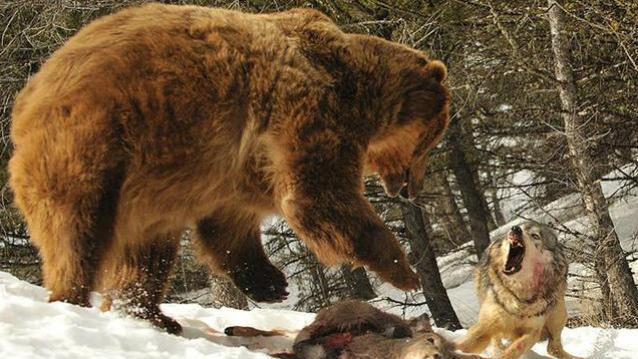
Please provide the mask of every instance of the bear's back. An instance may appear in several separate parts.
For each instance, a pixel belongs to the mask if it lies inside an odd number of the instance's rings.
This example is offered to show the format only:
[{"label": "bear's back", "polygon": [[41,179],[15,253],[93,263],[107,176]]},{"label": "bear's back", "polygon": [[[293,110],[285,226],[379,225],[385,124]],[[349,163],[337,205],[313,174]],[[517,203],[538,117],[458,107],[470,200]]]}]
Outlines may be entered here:
[{"label": "bear's back", "polygon": [[[124,10],[98,19],[84,27],[51,56],[16,98],[13,111],[12,136],[17,144],[22,135],[39,126],[59,125],[54,122],[71,107],[84,106],[92,108],[104,108],[106,112],[121,108],[142,92],[164,91],[169,87],[177,90],[174,95],[193,98],[202,95],[201,103],[191,103],[190,108],[205,103],[223,103],[231,96],[237,99],[242,90],[258,93],[267,92],[269,79],[274,80],[277,76],[268,72],[274,72],[281,68],[277,63],[287,61],[284,57],[290,57],[289,48],[297,45],[296,31],[308,28],[308,24],[316,21],[334,26],[330,31],[341,33],[324,15],[313,10],[298,9],[275,14],[248,14],[229,10],[192,6],[151,4]],[[251,76],[260,79],[262,89],[242,89],[237,77],[246,77],[245,71],[252,71]],[[168,82],[179,82],[179,84],[155,84],[162,76],[173,77]],[[247,59],[251,61],[251,70],[246,69]],[[185,83],[189,89],[180,95]],[[192,94],[197,87],[200,93]],[[256,86],[259,82],[253,81],[252,86]]]}]

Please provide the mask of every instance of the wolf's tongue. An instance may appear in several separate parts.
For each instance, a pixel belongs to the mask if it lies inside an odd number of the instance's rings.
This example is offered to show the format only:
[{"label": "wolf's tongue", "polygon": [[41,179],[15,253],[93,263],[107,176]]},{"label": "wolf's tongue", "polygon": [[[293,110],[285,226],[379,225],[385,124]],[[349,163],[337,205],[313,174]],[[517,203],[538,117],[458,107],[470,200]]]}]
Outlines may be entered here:
[{"label": "wolf's tongue", "polygon": [[515,258],[511,256],[508,256],[508,258],[507,262],[505,266],[504,272],[507,274],[511,274],[515,272],[516,270],[517,264]]}]

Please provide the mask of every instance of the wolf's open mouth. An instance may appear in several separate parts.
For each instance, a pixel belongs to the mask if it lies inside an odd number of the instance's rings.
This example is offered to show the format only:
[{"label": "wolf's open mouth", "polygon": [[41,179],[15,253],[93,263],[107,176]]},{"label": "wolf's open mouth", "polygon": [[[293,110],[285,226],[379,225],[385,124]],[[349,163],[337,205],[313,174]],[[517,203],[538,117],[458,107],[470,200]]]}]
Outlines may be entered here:
[{"label": "wolf's open mouth", "polygon": [[509,249],[507,261],[504,268],[503,272],[507,275],[511,275],[516,273],[520,271],[522,266],[522,262],[524,257],[525,251],[525,247],[522,239],[518,236],[510,234],[508,237],[507,241],[509,244]]}]

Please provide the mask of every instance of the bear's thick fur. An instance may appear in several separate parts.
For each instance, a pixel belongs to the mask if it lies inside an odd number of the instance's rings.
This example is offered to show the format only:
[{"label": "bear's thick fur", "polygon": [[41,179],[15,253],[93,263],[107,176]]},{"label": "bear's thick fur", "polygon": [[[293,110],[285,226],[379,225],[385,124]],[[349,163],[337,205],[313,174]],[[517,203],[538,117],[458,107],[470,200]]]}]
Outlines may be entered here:
[{"label": "bear's thick fur", "polygon": [[260,243],[260,223],[265,216],[280,214],[323,263],[331,265],[346,262],[367,266],[396,287],[407,290],[418,287],[418,281],[397,241],[362,194],[364,174],[379,172],[390,196],[402,190],[414,198],[421,188],[428,151],[437,144],[447,127],[449,94],[442,82],[447,74],[444,65],[415,50],[374,37],[342,33],[326,16],[309,8],[259,15],[202,7],[153,4],[121,11],[88,24],[55,53],[19,94],[13,110],[12,139],[16,148],[10,163],[11,183],[17,205],[25,215],[33,242],[41,252],[46,287],[51,291],[50,300],[62,300],[88,306],[88,292],[100,288],[108,294],[105,309],[113,303],[174,333],[180,326],[158,310],[184,227],[193,226],[201,258],[215,271],[229,276],[240,289],[257,301],[278,301],[286,297],[286,278],[267,258]]}]

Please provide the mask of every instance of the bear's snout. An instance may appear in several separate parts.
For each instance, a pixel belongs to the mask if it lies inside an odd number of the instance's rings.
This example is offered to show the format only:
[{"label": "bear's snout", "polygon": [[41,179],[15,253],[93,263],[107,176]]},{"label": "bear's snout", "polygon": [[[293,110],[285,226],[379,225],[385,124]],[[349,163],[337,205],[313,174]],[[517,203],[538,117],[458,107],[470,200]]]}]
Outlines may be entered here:
[{"label": "bear's snout", "polygon": [[404,174],[400,173],[393,173],[381,177],[384,190],[389,197],[394,198],[401,194],[402,191],[406,190],[407,184],[404,177]]}]

